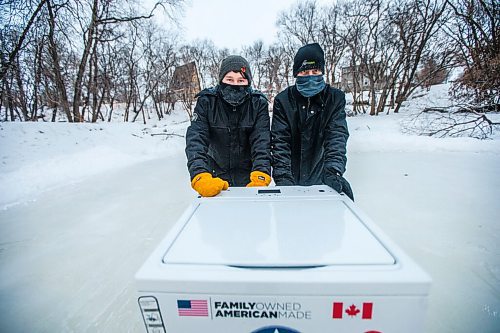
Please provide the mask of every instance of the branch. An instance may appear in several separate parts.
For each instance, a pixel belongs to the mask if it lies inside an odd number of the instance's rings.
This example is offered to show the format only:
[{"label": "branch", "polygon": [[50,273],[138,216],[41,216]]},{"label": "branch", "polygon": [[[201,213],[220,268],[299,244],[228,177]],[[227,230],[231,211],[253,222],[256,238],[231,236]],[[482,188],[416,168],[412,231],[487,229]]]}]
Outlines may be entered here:
[{"label": "branch", "polygon": [[0,80],[1,82],[9,69],[12,67],[14,60],[22,46],[27,35],[35,19],[42,8],[46,1],[47,0],[41,0],[37,7],[35,11],[32,15],[21,35],[13,51],[9,54],[9,58],[7,62],[2,63],[2,67],[0,71]]},{"label": "branch", "polygon": [[436,112],[445,113],[449,113],[449,110],[447,108],[443,107],[429,107],[424,109],[423,108],[422,112]]},{"label": "branch", "polygon": [[97,20],[97,23],[100,24],[111,24],[125,22],[129,22],[142,19],[148,19],[154,16],[151,14],[146,16],[144,15],[140,16],[128,17],[119,18],[111,17],[103,19]]},{"label": "branch", "polygon": [[152,133],[149,135],[154,136],[162,135],[167,136],[176,136],[184,138],[184,136],[179,134],[173,133]]},{"label": "branch", "polygon": [[[480,107],[465,104],[446,107],[427,108],[417,114],[407,123],[403,124],[403,128],[408,131],[420,135],[444,137],[455,137],[465,135],[480,139],[487,139],[493,132],[494,127],[500,125],[500,123],[491,121],[485,114],[477,111]],[[441,113],[439,115],[428,113],[433,111]],[[458,110],[453,111],[457,106]],[[420,117],[425,114],[425,117]]]},{"label": "branch", "polygon": [[97,21],[98,24],[111,24],[125,22],[129,22],[144,19],[148,19],[154,16],[154,12],[159,5],[160,5],[164,6],[159,2],[157,2],[149,14],[150,15],[146,15],[127,17],[119,17],[121,18],[114,17],[110,17],[98,20]]}]

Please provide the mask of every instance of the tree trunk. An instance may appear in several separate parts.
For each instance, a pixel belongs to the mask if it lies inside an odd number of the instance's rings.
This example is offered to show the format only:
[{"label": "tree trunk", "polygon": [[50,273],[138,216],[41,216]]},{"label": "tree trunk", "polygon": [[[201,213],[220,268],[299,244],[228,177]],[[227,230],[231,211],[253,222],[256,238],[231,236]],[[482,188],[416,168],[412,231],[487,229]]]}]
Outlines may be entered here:
[{"label": "tree trunk", "polygon": [[21,120],[25,121],[29,120],[27,104],[26,95],[24,89],[23,83],[21,79],[19,62],[18,58],[16,62],[16,67],[14,68],[13,69],[15,73],[15,77],[17,85],[18,91],[18,99],[19,103],[18,104],[21,110],[23,116]]},{"label": "tree trunk", "polygon": [[387,89],[385,86],[384,89],[383,89],[380,97],[378,102],[376,114],[377,115],[383,112],[384,109],[386,104],[387,98]]},{"label": "tree trunk", "polygon": [[370,81],[370,103],[370,116],[377,115],[376,110],[376,99],[375,84],[373,80],[371,78]]},{"label": "tree trunk", "polygon": [[10,119],[11,121],[15,121],[15,108],[13,99],[12,94],[11,85],[7,83],[5,85],[7,93],[7,106],[9,111]]},{"label": "tree trunk", "polygon": [[55,19],[52,7],[51,1],[48,1],[49,23],[49,52],[51,56],[53,65],[54,77],[55,82],[58,94],[59,103],[61,106],[69,122],[73,122],[74,120],[70,110],[66,89],[62,76],[61,71],[61,67],[59,61],[59,55],[57,50],[57,46],[54,39]]},{"label": "tree trunk", "polygon": [[52,115],[51,122],[55,122],[56,121],[57,111],[57,107],[54,107]]},{"label": "tree trunk", "polygon": [[84,49],[80,63],[78,67],[78,71],[76,77],[74,86],[73,103],[73,114],[74,120],[79,122],[83,121],[79,111],[81,95],[82,95],[83,78],[88,61],[88,60],[93,43],[96,43],[94,36],[95,32],[98,22],[97,23],[98,0],[93,0],[92,13],[92,17],[87,34],[87,39],[85,40]]},{"label": "tree trunk", "polygon": [[114,97],[111,97],[110,104],[110,110],[108,118],[108,122],[111,122],[113,110],[114,110]]},{"label": "tree trunk", "polygon": [[34,67],[36,68],[35,72],[35,76],[33,86],[33,103],[31,109],[31,114],[30,116],[32,121],[38,121],[38,104],[39,98],[38,94],[40,83],[41,85],[42,62],[43,39],[42,42],[37,45],[36,55],[35,58]]},{"label": "tree trunk", "polygon": [[[91,56],[91,63],[92,73],[89,77],[90,82],[90,90],[89,94],[92,93],[92,117],[91,122],[94,123],[97,121],[98,117],[98,87],[97,89],[98,83],[98,77],[97,54],[97,42],[94,42],[93,48]],[[97,28],[96,30],[96,36],[97,34]]]}]

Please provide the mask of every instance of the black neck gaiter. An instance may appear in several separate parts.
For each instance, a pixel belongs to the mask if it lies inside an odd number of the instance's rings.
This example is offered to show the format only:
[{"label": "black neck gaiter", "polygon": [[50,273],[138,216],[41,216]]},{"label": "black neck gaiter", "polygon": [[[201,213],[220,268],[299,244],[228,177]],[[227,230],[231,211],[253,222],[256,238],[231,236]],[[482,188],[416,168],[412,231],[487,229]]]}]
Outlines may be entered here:
[{"label": "black neck gaiter", "polygon": [[250,94],[250,89],[249,85],[231,85],[224,83],[220,83],[219,88],[220,94],[223,99],[229,104],[233,106],[237,106],[243,103]]}]

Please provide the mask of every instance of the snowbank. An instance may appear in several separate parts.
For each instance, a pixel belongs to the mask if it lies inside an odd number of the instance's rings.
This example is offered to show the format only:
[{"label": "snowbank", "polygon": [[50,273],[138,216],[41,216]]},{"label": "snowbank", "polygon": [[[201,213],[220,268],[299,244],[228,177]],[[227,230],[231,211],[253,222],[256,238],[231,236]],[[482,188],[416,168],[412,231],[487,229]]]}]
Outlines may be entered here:
[{"label": "snowbank", "polygon": [[[189,122],[188,115],[179,105],[171,114],[161,121],[149,119],[147,125],[117,121],[112,123],[78,124],[41,122],[13,123],[0,123],[0,188],[0,208],[36,198],[40,193],[69,183],[77,182],[97,174],[148,160],[165,157],[184,150],[185,142],[184,135]],[[431,87],[430,91],[421,89],[415,92],[414,97],[405,103],[399,114],[383,114],[376,116],[360,115],[348,118],[348,124],[351,135],[348,144],[348,153],[369,152],[466,152],[500,154],[500,130],[489,140],[479,140],[465,137],[461,138],[437,138],[406,134],[402,134],[401,127],[408,118],[427,106],[446,106],[451,104],[448,94],[448,84]],[[492,115],[494,120],[500,121],[500,115]],[[120,117],[118,110],[114,115]]]},{"label": "snowbank", "polygon": [[145,125],[138,123],[85,123],[81,124],[38,122],[16,122],[0,123],[0,187],[4,190],[0,191],[0,208],[35,198],[42,192],[66,184],[79,181],[100,173],[152,159],[161,158],[183,150],[185,144],[184,135],[189,122],[187,113],[180,110],[176,110],[162,122],[153,121]]}]

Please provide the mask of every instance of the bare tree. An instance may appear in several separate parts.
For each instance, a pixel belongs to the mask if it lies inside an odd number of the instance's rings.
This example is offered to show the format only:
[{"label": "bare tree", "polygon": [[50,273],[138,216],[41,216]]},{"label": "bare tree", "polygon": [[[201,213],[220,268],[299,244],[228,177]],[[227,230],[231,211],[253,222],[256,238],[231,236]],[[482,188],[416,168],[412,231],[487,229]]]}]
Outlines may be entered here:
[{"label": "bare tree", "polygon": [[282,29],[290,34],[294,37],[303,45],[314,42],[318,42],[320,26],[319,14],[318,7],[315,0],[308,0],[304,2],[298,2],[287,11],[283,11],[278,15],[277,24]]},{"label": "bare tree", "polygon": [[458,45],[459,50],[456,54],[457,59],[465,68],[463,75],[457,80],[454,90],[456,96],[465,98],[476,104],[485,104],[489,106],[485,110],[500,112],[500,35],[499,31],[500,13],[498,2],[493,0],[457,0],[447,2],[453,11],[453,19],[446,30],[449,36]]},{"label": "bare tree", "polygon": [[[103,120],[102,107],[112,96],[111,90],[115,88],[110,79],[111,72],[116,80],[120,80],[118,71],[125,68],[121,66],[114,66],[115,61],[103,58],[109,55],[110,46],[118,40],[126,44],[134,39],[125,40],[124,25],[149,19],[157,7],[163,7],[168,14],[172,14],[169,9],[180,6],[183,1],[167,0],[159,0],[151,11],[146,13],[139,12],[134,0],[104,1],[105,0],[75,1],[42,0],[25,2],[9,1],[4,2],[0,11],[2,22],[0,31],[1,37],[1,83],[0,100],[11,112],[11,119],[37,120],[38,108],[53,108],[52,120],[55,120],[58,110],[62,110],[68,122],[91,121]],[[141,108],[142,102],[135,99],[132,104]],[[143,91],[134,87],[134,99],[138,96],[137,91]],[[139,76],[139,70],[134,73]]]},{"label": "bare tree", "polygon": [[288,86],[292,85],[293,79],[293,62],[294,56],[300,46],[290,35],[283,31],[278,32],[278,40],[277,44],[282,51],[282,66],[278,75],[280,75],[282,81]]},{"label": "bare tree", "polygon": [[367,36],[366,17],[365,13],[357,6],[360,5],[364,8],[364,4],[359,1],[357,3],[351,2],[342,4],[341,11],[341,22],[342,28],[340,35],[346,46],[346,61],[347,66],[342,70],[342,78],[344,85],[344,89],[352,94],[353,98],[353,115],[366,112],[364,108],[365,104],[363,98],[362,82],[365,76],[365,72],[366,66],[362,66],[361,62],[362,46],[365,36]]},{"label": "bare tree", "polygon": [[344,40],[349,46],[354,57],[359,60],[359,65],[355,60],[353,69],[358,76],[355,80],[354,91],[357,92],[359,87],[357,83],[361,82],[362,87],[368,85],[368,89],[370,97],[370,115],[375,115],[377,102],[376,93],[377,88],[376,83],[381,81],[385,71],[385,59],[383,59],[385,45],[384,45],[382,33],[385,29],[384,14],[387,10],[382,0],[370,0],[368,1],[360,1],[354,2],[344,8],[345,22],[347,25],[346,29],[348,33]]},{"label": "bare tree", "polygon": [[[142,62],[143,66],[139,79],[136,83],[140,82],[140,86],[136,86],[139,97],[139,108],[135,110],[136,114],[133,120],[134,122],[138,115],[142,114],[144,123],[146,123],[145,109],[144,108],[147,101],[151,99],[154,103],[153,95],[157,92],[159,87],[162,82],[168,81],[168,77],[170,77],[173,70],[176,59],[173,43],[165,42],[168,40],[173,40],[172,36],[168,36],[166,32],[160,34],[161,28],[149,22],[142,25],[141,44],[141,48],[143,56]],[[167,77],[167,81],[163,79]]]},{"label": "bare tree", "polygon": [[251,45],[243,48],[243,54],[245,58],[249,61],[252,72],[254,86],[259,90],[266,90],[266,87],[264,85],[264,77],[266,73],[266,67],[270,65],[267,62],[266,55],[267,51],[264,46],[262,40],[258,40]]},{"label": "bare tree", "polygon": [[[7,57],[2,57],[1,61],[2,60],[0,72],[0,79],[1,81],[7,72],[14,64],[16,58],[19,52],[24,45],[24,42],[37,17],[45,4],[46,0],[42,0],[38,2],[26,25],[19,36],[18,40],[14,45],[13,49],[9,52]],[[13,1],[10,5],[15,6],[17,2]]]},{"label": "bare tree", "polygon": [[67,88],[63,79],[63,76],[61,72],[60,53],[56,42],[55,31],[56,19],[57,11],[62,8],[59,6],[54,8],[51,0],[47,0],[48,18],[49,27],[48,40],[48,52],[49,52],[52,64],[53,78],[55,82],[59,104],[61,107],[69,122],[74,122],[74,114],[70,110],[70,105],[69,100],[67,94]]},{"label": "bare tree", "polygon": [[214,85],[219,83],[219,73],[220,65],[223,59],[229,56],[229,50],[226,48],[222,49],[218,49],[214,47],[210,52],[208,56],[208,65],[207,69],[209,73],[211,85]]},{"label": "bare tree", "polygon": [[444,82],[448,76],[449,72],[447,69],[440,67],[434,58],[425,58],[423,61],[423,65],[421,69],[416,73],[416,78],[417,82],[422,82],[422,87],[429,89],[430,86],[440,84]]},{"label": "bare tree", "polygon": [[425,0],[421,1],[413,1],[403,4],[403,6],[398,6],[396,12],[408,18],[405,27],[408,30],[401,30],[400,36],[404,46],[405,58],[403,66],[403,72],[399,86],[396,99],[396,106],[394,112],[397,113],[403,102],[415,88],[414,79],[426,49],[430,45],[429,41],[435,36],[446,19],[444,15],[447,7],[447,2],[443,0],[436,1],[432,0]]},{"label": "bare tree", "polygon": [[217,49],[212,41],[207,39],[202,40],[196,40],[189,45],[184,45],[180,47],[179,52],[179,58],[181,63],[187,63],[194,61],[198,69],[198,72],[202,89],[209,87],[217,83],[213,81],[211,70],[213,63],[212,63],[214,56],[217,52]]},{"label": "bare tree", "polygon": [[[355,102],[354,113],[358,112],[356,108],[359,90],[369,90],[370,115],[376,115],[383,111],[389,98],[395,103],[394,113],[398,111],[405,99],[418,87],[430,78],[417,77],[418,70],[426,59],[434,59],[436,71],[444,70],[452,65],[452,53],[446,50],[449,45],[441,45],[437,41],[441,26],[448,19],[445,0],[398,0],[391,2],[378,0],[344,2],[342,15],[344,34],[344,39],[350,49],[351,59],[349,63],[353,78],[352,87],[353,98]],[[433,71],[429,76],[437,74]]]},{"label": "bare tree", "polygon": [[320,44],[322,44],[325,51],[325,72],[326,82],[333,85],[340,80],[336,77],[337,72],[337,67],[345,52],[347,45],[346,40],[341,36],[340,15],[340,7],[336,2],[331,6],[321,8],[319,28],[320,35],[319,40]]},{"label": "bare tree", "polygon": [[266,57],[265,78],[265,88],[264,90],[266,94],[268,99],[272,101],[276,95],[284,89],[286,84],[285,79],[288,75],[287,70],[287,61],[289,57],[287,55],[284,48],[278,44],[273,44],[268,48]]}]

